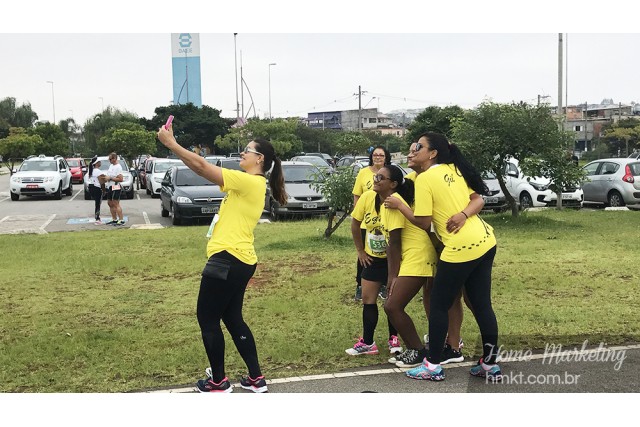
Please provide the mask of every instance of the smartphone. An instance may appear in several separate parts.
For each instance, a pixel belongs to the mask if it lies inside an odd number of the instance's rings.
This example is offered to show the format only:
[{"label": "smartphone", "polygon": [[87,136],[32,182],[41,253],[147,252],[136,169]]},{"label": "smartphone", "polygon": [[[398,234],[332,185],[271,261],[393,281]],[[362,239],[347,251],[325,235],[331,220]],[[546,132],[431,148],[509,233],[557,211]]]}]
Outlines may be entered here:
[{"label": "smartphone", "polygon": [[167,121],[165,125],[165,129],[168,130],[174,118],[174,116],[172,115],[170,115],[167,120]]}]

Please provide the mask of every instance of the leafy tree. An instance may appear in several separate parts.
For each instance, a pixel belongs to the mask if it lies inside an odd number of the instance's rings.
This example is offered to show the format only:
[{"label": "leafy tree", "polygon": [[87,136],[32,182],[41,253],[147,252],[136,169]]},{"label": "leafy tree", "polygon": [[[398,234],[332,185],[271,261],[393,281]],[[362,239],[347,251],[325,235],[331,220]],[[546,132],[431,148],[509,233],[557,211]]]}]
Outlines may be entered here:
[{"label": "leafy tree", "polygon": [[[155,108],[153,119],[141,121],[147,130],[155,133],[166,121],[169,115],[174,115],[173,129],[176,140],[183,147],[190,149],[196,146],[208,147],[210,153],[219,153],[214,144],[217,137],[226,135],[235,120],[222,118],[220,115],[221,111],[205,105],[199,108],[192,103],[164,106]],[[156,147],[151,153],[168,153],[167,149],[157,140]]]},{"label": "leafy tree", "polygon": [[617,154],[619,152],[624,153],[624,158],[630,154],[629,144],[632,149],[637,146],[638,142],[640,139],[640,124],[634,127],[615,126],[606,130],[603,139],[608,143],[610,147],[609,151]]},{"label": "leafy tree", "polygon": [[16,99],[12,97],[6,97],[0,101],[0,139],[9,136],[9,128],[14,127],[31,128],[38,119],[38,115],[32,111],[30,103],[24,103],[18,107],[16,104]]},{"label": "leafy tree", "polygon": [[336,138],[337,138],[340,132],[332,129],[323,130],[314,128],[298,123],[295,133],[302,142],[302,152],[317,152],[326,153],[332,155],[335,153]]},{"label": "leafy tree", "polygon": [[355,131],[347,131],[349,132],[344,132],[338,135],[336,139],[336,148],[339,153],[347,155],[355,155],[363,153],[371,146],[371,141],[366,134]]},{"label": "leafy tree", "polygon": [[71,151],[69,145],[69,139],[61,128],[57,125],[46,122],[38,122],[34,128],[27,131],[31,134],[38,135],[41,137],[41,142],[34,147],[35,154],[44,154],[50,156],[58,155],[67,156]]},{"label": "leafy tree", "polygon": [[223,137],[217,137],[215,143],[221,150],[229,152],[234,152],[238,149],[242,149],[247,143],[256,138],[262,138],[270,141],[273,145],[277,155],[283,159],[289,158],[302,150],[302,142],[295,132],[298,125],[297,119],[275,119],[272,121],[260,119],[250,119],[244,126],[230,129],[232,130]]},{"label": "leafy tree", "polygon": [[129,129],[128,125],[140,125],[140,119],[133,113],[109,107],[102,112],[93,116],[87,120],[84,126],[83,133],[87,151],[89,155],[98,153],[98,142],[100,138],[106,134],[109,129]]},{"label": "leafy tree", "polygon": [[408,146],[406,142],[403,138],[390,134],[381,134],[375,131],[365,133],[370,140],[372,146],[378,146],[378,145],[386,147],[391,153],[398,152],[407,151]]},{"label": "leafy tree", "polygon": [[0,139],[0,156],[2,156],[4,164],[5,164],[11,172],[15,164],[30,155],[35,154],[35,147],[42,144],[42,138],[36,134],[29,135],[26,130],[22,128],[11,127],[7,137]]},{"label": "leafy tree", "polygon": [[[331,208],[328,217],[328,223],[324,233],[324,238],[329,238],[349,215],[353,208],[353,196],[352,191],[355,183],[356,175],[350,167],[340,168],[336,173],[330,175],[323,181],[311,185],[324,196]],[[338,212],[342,212],[342,214],[334,224]]]},{"label": "leafy tree", "polygon": [[155,147],[156,136],[155,132],[145,130],[139,125],[134,126],[130,126],[130,129],[109,129],[105,135],[101,137],[98,143],[99,152],[104,153],[108,153],[115,152],[128,160],[131,165],[133,159],[141,154],[150,153]]},{"label": "leafy tree", "polygon": [[460,107],[455,105],[442,108],[437,106],[430,106],[420,113],[408,127],[408,132],[405,137],[410,142],[416,141],[420,135],[426,132],[434,132],[443,134],[450,138],[451,134],[451,126],[454,121],[460,118],[464,115],[464,110]]},{"label": "leafy tree", "polygon": [[546,176],[557,179],[559,184],[568,185],[578,173],[574,170],[575,166],[572,162],[566,161],[566,151],[571,143],[571,136],[559,130],[558,124],[545,106],[532,106],[525,103],[499,104],[490,102],[485,102],[475,109],[465,112],[464,117],[452,121],[452,140],[458,144],[468,160],[480,171],[490,171],[494,173],[506,198],[510,205],[514,216],[518,215],[517,203],[505,186],[505,162],[511,157],[518,159],[525,174],[529,176]]}]

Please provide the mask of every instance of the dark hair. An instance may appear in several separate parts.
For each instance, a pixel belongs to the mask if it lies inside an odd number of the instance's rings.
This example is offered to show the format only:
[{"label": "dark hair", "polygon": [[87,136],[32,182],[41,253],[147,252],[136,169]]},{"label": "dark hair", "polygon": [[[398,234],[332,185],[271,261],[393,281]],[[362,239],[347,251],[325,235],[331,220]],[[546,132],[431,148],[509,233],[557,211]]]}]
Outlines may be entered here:
[{"label": "dark hair", "polygon": [[[380,169],[387,169],[390,174],[390,181],[398,183],[397,184],[395,192],[397,192],[409,205],[413,205],[415,197],[415,191],[414,182],[408,179],[404,179],[404,175],[402,171],[398,166],[392,164],[384,166]],[[381,202],[378,196],[375,200],[375,208],[378,213]]]},{"label": "dark hair", "polygon": [[369,166],[373,166],[373,152],[377,149],[381,149],[384,151],[385,155],[385,161],[384,165],[390,165],[391,163],[391,155],[389,151],[383,146],[378,145],[375,148],[370,151],[369,156]]},{"label": "dark hair", "polygon": [[438,164],[453,164],[458,174],[464,178],[468,186],[477,193],[483,195],[489,195],[489,191],[479,172],[465,159],[458,147],[454,144],[450,144],[445,136],[439,133],[428,132],[421,134],[418,139],[425,137],[428,141],[429,145],[432,150],[437,150],[436,160]]},{"label": "dark hair", "polygon": [[288,197],[285,190],[284,178],[280,159],[276,156],[274,146],[268,141],[261,138],[257,138],[252,141],[255,143],[255,149],[264,156],[264,161],[262,165],[263,169],[263,173],[271,170],[269,178],[269,184],[271,188],[273,198],[281,205],[285,205]]},{"label": "dark hair", "polygon": [[96,160],[98,156],[97,155],[93,155],[95,156],[90,160],[88,172],[90,178],[92,175],[92,174],[94,167],[94,163]]}]

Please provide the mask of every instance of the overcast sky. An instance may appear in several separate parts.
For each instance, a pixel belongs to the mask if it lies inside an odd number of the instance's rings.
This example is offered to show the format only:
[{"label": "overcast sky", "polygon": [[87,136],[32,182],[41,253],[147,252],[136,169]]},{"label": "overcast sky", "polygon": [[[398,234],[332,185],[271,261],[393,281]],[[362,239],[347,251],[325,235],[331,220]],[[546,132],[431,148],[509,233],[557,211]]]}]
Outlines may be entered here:
[{"label": "overcast sky", "polygon": [[[375,18],[356,10],[358,25],[351,27],[337,8],[333,12],[337,26],[323,26],[327,11],[302,29],[300,18],[261,21],[259,3],[253,5],[257,16],[250,20],[238,20],[236,27],[219,16],[232,16],[238,10],[212,11],[204,21],[194,18],[192,29],[186,20],[179,29],[174,22],[154,21],[153,13],[139,12],[153,23],[149,27],[135,18],[108,25],[109,12],[98,11],[89,20],[77,15],[52,25],[49,19],[11,23],[0,37],[0,98],[15,97],[19,103],[29,102],[41,120],[53,120],[52,80],[56,119],[71,117],[81,123],[108,105],[130,111],[142,117],[151,117],[156,106],[169,105],[173,97],[170,32],[189,31],[200,34],[200,48],[203,104],[220,109],[224,117],[235,117],[236,98],[233,30],[237,31],[238,80],[242,54],[242,73],[251,93],[258,115],[265,118],[269,111],[269,63],[277,63],[271,69],[271,100],[273,117],[304,116],[309,112],[358,108],[358,85],[363,89],[362,105],[383,111],[453,105],[471,108],[488,99],[498,102],[523,101],[535,103],[540,94],[555,106],[558,101],[558,28],[538,24],[535,10],[515,12],[521,18],[531,13],[531,23],[519,26],[505,15],[501,25],[478,25],[479,20],[468,16],[450,26],[437,26],[438,19],[426,13],[424,20],[387,2],[370,2],[381,11]],[[560,29],[568,34],[567,58],[568,74],[563,77],[563,103],[594,103],[606,98],[625,103],[640,102],[640,34],[615,34],[605,26],[577,25],[575,18]],[[251,104],[249,93],[244,91],[244,108],[247,113]],[[488,14],[479,21],[490,23],[500,19]],[[568,8],[564,13],[571,16],[574,12]]]}]

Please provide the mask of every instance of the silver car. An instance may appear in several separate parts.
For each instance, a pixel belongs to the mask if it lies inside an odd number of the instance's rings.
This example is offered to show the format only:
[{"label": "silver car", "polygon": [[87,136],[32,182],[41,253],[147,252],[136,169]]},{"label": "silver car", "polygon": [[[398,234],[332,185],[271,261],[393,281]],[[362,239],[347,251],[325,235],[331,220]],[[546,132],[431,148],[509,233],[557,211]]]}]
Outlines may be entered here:
[{"label": "silver car", "polygon": [[584,199],[583,204],[604,204],[605,206],[616,207],[628,205],[636,205],[640,204],[640,160],[629,158],[611,158],[607,159],[598,159],[587,164],[583,168],[586,174],[586,179],[581,186],[584,193]]}]

